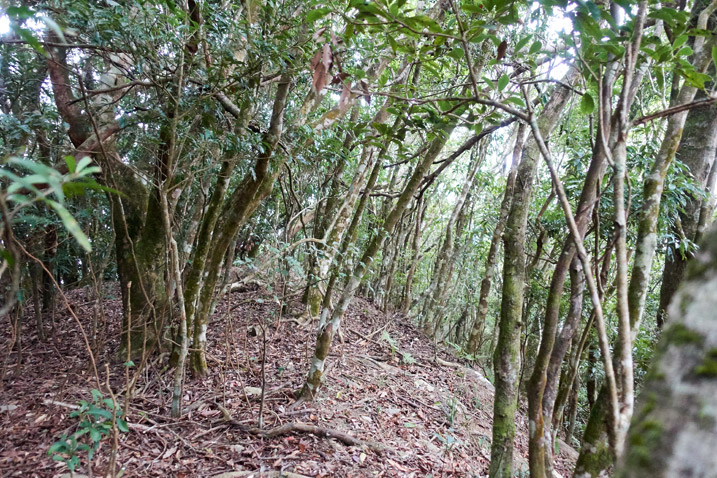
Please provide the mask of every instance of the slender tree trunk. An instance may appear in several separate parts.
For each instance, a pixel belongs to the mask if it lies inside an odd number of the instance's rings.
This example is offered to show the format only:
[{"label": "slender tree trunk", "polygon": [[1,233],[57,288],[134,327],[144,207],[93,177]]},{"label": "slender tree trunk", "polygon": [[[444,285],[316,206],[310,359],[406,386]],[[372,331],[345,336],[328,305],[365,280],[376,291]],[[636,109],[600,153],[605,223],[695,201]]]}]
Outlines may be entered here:
[{"label": "slender tree trunk", "polygon": [[558,429],[552,427],[554,406],[557,398],[561,366],[578,329],[583,307],[583,292],[585,287],[582,268],[575,256],[570,267],[570,303],[568,313],[563,326],[555,341],[546,373],[545,386],[542,401],[542,409],[544,428],[545,452],[545,462],[546,476],[551,478],[553,469],[553,444],[557,435]]},{"label": "slender tree trunk", "polygon": [[423,223],[426,207],[424,195],[420,195],[416,208],[416,220],[412,243],[412,248],[413,254],[410,267],[407,274],[403,294],[403,298],[401,308],[401,314],[407,314],[409,310],[411,301],[411,293],[413,285],[414,276],[422,255],[420,249],[421,245],[420,241],[423,228]]},{"label": "slender tree trunk", "polygon": [[332,312],[331,302],[334,288],[346,260],[348,249],[351,244],[355,243],[358,232],[358,227],[369,199],[371,192],[375,186],[379,173],[382,168],[382,161],[377,161],[374,165],[363,193],[354,213],[352,220],[344,236],[331,272],[330,277],[324,297],[319,324],[319,329],[325,324]]},{"label": "slender tree trunk", "polygon": [[478,307],[476,317],[472,327],[467,346],[468,352],[475,356],[479,354],[480,338],[483,334],[488,308],[488,303],[499,245],[502,238],[506,220],[511,206],[517,171],[521,156],[525,135],[525,123],[520,123],[517,128],[516,142],[513,151],[511,166],[506,183],[504,194],[499,211],[498,218],[492,237],[485,263],[485,270],[480,289]]},{"label": "slender tree trunk", "polygon": [[317,342],[309,373],[301,394],[303,399],[313,400],[324,379],[325,360],[328,356],[332,340],[340,325],[344,314],[356,292],[361,281],[367,272],[375,256],[387,236],[391,234],[424,177],[428,172],[431,165],[443,148],[448,138],[455,127],[453,123],[445,124],[436,131],[437,136],[432,142],[429,148],[415,169],[395,205],[381,227],[378,233],[372,238],[353,271],[329,320],[322,324],[317,334]]},{"label": "slender tree trunk", "polygon": [[215,295],[215,290],[221,274],[221,267],[227,250],[239,231],[266,196],[270,194],[281,167],[283,159],[275,159],[272,171],[272,160],[283,131],[284,114],[291,80],[289,72],[284,72],[278,85],[274,101],[270,126],[264,137],[264,151],[258,158],[253,171],[249,172],[225,204],[213,229],[211,243],[207,252],[206,263],[200,271],[205,278],[196,297],[197,306],[189,305],[189,297],[185,298],[185,302],[193,315],[188,314],[187,319],[193,328],[193,345],[190,357],[191,371],[199,377],[208,373],[205,352],[207,326]]},{"label": "slender tree trunk", "polygon": [[[526,272],[525,267],[525,234],[534,181],[541,153],[535,138],[531,137],[523,149],[522,157],[516,176],[516,185],[511,208],[506,221],[504,246],[503,288],[498,340],[494,358],[495,384],[494,416],[490,474],[491,478],[512,478],[513,441],[515,433],[515,418],[520,367],[519,347]],[[569,89],[559,86],[554,91],[538,120],[538,126],[543,136],[547,137],[556,125],[571,93]],[[577,78],[577,72],[570,72],[565,80],[569,85]]]}]

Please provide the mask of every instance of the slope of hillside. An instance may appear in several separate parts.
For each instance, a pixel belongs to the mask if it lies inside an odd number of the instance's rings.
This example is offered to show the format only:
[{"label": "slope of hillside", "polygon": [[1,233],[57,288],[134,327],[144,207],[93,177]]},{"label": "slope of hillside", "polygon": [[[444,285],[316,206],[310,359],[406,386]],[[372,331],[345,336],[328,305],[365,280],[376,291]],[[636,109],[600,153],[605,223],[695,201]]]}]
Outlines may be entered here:
[{"label": "slope of hillside", "polygon": [[[169,418],[172,377],[166,354],[150,359],[152,365],[139,373],[129,407],[130,432],[119,434],[117,462],[126,476],[218,477],[279,476],[346,476],[365,477],[486,476],[489,461],[493,386],[481,374],[458,364],[444,351],[436,352],[430,340],[401,318],[385,316],[364,299],[356,299],[347,313],[341,340],[334,344],[326,383],[318,400],[292,409],[293,391],[302,384],[314,340],[314,328],[279,316],[278,306],[264,289],[235,292],[219,304],[213,320],[210,353],[211,376],[186,382],[183,418],[176,420]],[[98,388],[77,323],[66,312],[57,312],[54,339],[40,344],[33,330],[31,308],[27,314],[22,366],[16,366],[16,354],[7,357],[5,376],[0,393],[0,476],[49,477],[67,474],[66,465],[53,461],[46,451],[64,433],[73,433],[78,421],[69,415],[80,400],[90,400],[92,388]],[[114,394],[125,389],[125,368],[116,356],[95,357],[102,391],[106,394],[106,364],[109,360]],[[92,342],[91,323],[98,309],[82,289],[69,293],[70,299]],[[109,330],[106,337],[117,337],[121,311],[117,298],[104,301],[104,314]],[[516,442],[517,470],[527,470],[526,424],[521,414]],[[263,335],[260,324],[266,323],[265,402],[263,414],[263,435],[256,430],[261,400]],[[104,474],[112,451],[111,440],[105,440],[92,461],[94,474]],[[564,475],[574,462],[575,451],[562,443],[556,469]],[[5,334],[3,351],[12,338]],[[88,475],[86,465],[77,470]]]}]

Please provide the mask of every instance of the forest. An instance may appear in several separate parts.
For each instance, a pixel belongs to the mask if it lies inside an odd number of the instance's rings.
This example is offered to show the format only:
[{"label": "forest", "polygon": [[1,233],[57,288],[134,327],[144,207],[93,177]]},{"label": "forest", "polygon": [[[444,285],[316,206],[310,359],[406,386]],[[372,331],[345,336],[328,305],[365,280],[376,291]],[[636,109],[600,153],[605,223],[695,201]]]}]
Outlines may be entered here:
[{"label": "forest", "polygon": [[0,3],[0,477],[488,477],[492,478],[717,477],[717,230],[715,218],[717,171],[717,0],[22,0]]}]

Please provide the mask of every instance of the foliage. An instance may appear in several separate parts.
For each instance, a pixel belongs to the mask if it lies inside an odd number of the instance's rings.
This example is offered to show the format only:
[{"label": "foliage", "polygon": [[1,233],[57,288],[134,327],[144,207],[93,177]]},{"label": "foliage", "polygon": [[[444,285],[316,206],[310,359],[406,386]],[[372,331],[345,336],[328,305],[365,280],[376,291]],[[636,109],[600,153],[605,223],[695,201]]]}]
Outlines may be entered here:
[{"label": "foliage", "polygon": [[89,466],[103,439],[107,438],[115,429],[122,433],[130,431],[127,422],[121,417],[123,412],[111,398],[104,398],[100,391],[92,389],[92,402],[80,401],[78,408],[70,413],[70,417],[78,420],[75,431],[69,435],[65,434],[48,449],[48,454],[56,461],[64,462],[72,472],[81,465],[81,455],[86,454],[88,466]]}]

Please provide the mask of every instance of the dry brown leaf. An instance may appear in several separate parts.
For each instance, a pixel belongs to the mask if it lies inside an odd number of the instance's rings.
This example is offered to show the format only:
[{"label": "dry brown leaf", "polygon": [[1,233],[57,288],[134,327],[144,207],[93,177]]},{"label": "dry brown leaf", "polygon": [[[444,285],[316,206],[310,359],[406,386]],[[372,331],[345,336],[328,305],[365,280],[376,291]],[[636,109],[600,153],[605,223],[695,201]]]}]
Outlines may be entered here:
[{"label": "dry brown leaf", "polygon": [[329,71],[333,64],[333,54],[329,44],[325,44],[320,50],[318,50],[311,61],[311,67],[313,71],[313,77],[312,86],[317,94],[327,85]]}]

